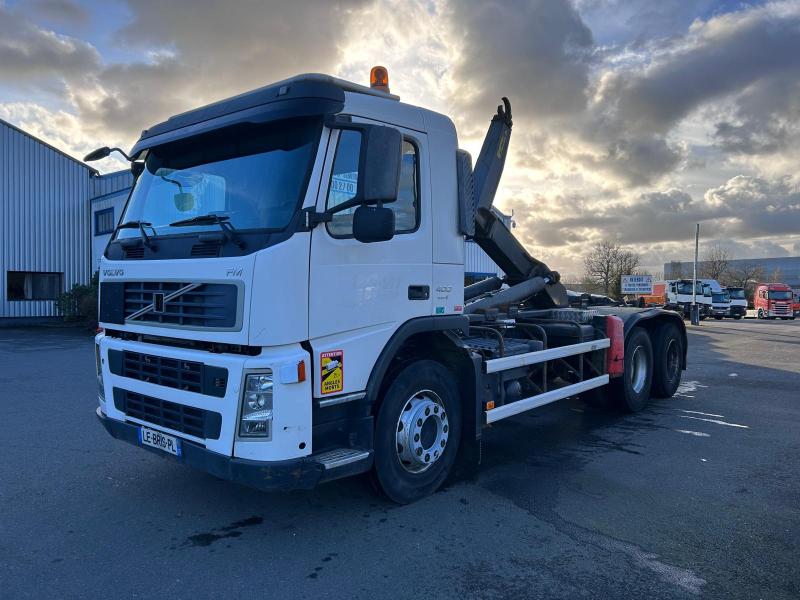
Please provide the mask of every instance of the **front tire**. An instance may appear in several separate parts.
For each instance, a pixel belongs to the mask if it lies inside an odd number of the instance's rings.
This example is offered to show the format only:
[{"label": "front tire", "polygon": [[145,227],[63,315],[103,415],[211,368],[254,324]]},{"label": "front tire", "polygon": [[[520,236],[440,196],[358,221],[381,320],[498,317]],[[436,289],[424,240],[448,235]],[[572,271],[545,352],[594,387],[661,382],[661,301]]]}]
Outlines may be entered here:
[{"label": "front tire", "polygon": [[379,409],[376,422],[373,475],[379,488],[393,501],[402,504],[411,503],[436,491],[451,471],[457,455],[461,432],[461,405],[456,382],[451,372],[441,364],[432,360],[419,360],[409,364],[400,371],[390,385]]},{"label": "front tire", "polygon": [[647,331],[640,327],[635,327],[625,342],[624,371],[622,377],[613,379],[610,385],[610,390],[619,408],[627,412],[639,412],[646,406],[649,400],[653,378],[653,350],[651,341]]},{"label": "front tire", "polygon": [[657,397],[666,398],[672,397],[677,390],[681,380],[684,349],[684,341],[677,326],[670,323],[662,326],[658,329],[653,342],[653,372],[654,376],[652,387],[653,395]]}]

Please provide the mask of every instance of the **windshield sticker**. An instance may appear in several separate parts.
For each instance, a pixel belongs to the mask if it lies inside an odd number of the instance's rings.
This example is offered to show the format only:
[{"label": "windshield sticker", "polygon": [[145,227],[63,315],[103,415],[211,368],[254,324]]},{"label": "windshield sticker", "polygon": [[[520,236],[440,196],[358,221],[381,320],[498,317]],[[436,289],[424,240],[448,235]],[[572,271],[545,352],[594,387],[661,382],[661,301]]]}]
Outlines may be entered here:
[{"label": "windshield sticker", "polygon": [[321,373],[320,377],[321,385],[321,395],[329,394],[343,391],[343,350],[335,350],[321,353],[320,357]]}]

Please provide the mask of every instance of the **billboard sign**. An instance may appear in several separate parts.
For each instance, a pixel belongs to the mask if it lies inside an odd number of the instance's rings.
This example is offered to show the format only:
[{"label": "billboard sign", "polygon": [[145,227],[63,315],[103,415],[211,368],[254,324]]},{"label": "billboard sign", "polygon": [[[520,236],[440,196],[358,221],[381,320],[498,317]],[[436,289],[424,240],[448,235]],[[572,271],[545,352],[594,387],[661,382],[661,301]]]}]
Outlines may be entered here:
[{"label": "billboard sign", "polygon": [[651,275],[623,275],[621,278],[621,293],[624,295],[651,295],[653,290],[653,281]]}]

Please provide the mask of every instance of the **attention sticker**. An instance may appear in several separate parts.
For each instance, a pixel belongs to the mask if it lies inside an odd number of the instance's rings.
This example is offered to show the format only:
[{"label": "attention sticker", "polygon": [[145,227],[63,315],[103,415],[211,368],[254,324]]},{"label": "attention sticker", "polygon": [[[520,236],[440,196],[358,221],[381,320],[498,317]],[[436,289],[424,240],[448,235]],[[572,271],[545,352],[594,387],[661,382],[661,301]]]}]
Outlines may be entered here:
[{"label": "attention sticker", "polygon": [[320,364],[321,372],[320,376],[321,384],[321,395],[329,394],[343,391],[343,351],[339,350],[320,353]]}]

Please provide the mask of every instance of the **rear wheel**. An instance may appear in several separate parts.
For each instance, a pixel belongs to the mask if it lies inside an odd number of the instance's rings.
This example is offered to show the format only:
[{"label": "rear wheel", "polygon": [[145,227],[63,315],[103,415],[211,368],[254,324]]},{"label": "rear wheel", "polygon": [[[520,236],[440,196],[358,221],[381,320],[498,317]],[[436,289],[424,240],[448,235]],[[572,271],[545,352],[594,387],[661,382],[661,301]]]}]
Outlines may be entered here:
[{"label": "rear wheel", "polygon": [[671,323],[662,326],[658,329],[653,342],[653,369],[654,377],[652,387],[654,396],[665,398],[672,397],[677,390],[681,380],[684,345],[683,339],[677,326]]},{"label": "rear wheel", "polygon": [[653,378],[653,352],[651,340],[646,330],[640,327],[635,327],[625,342],[624,371],[623,376],[612,380],[610,385],[613,396],[618,406],[627,412],[637,412],[643,409],[649,400]]},{"label": "rear wheel", "polygon": [[455,379],[448,369],[438,362],[430,360],[420,360],[409,364],[399,372],[387,391],[379,410],[376,423],[374,477],[379,487],[391,500],[403,504],[412,502],[432,493],[445,481],[455,462],[461,433],[461,406]]}]

